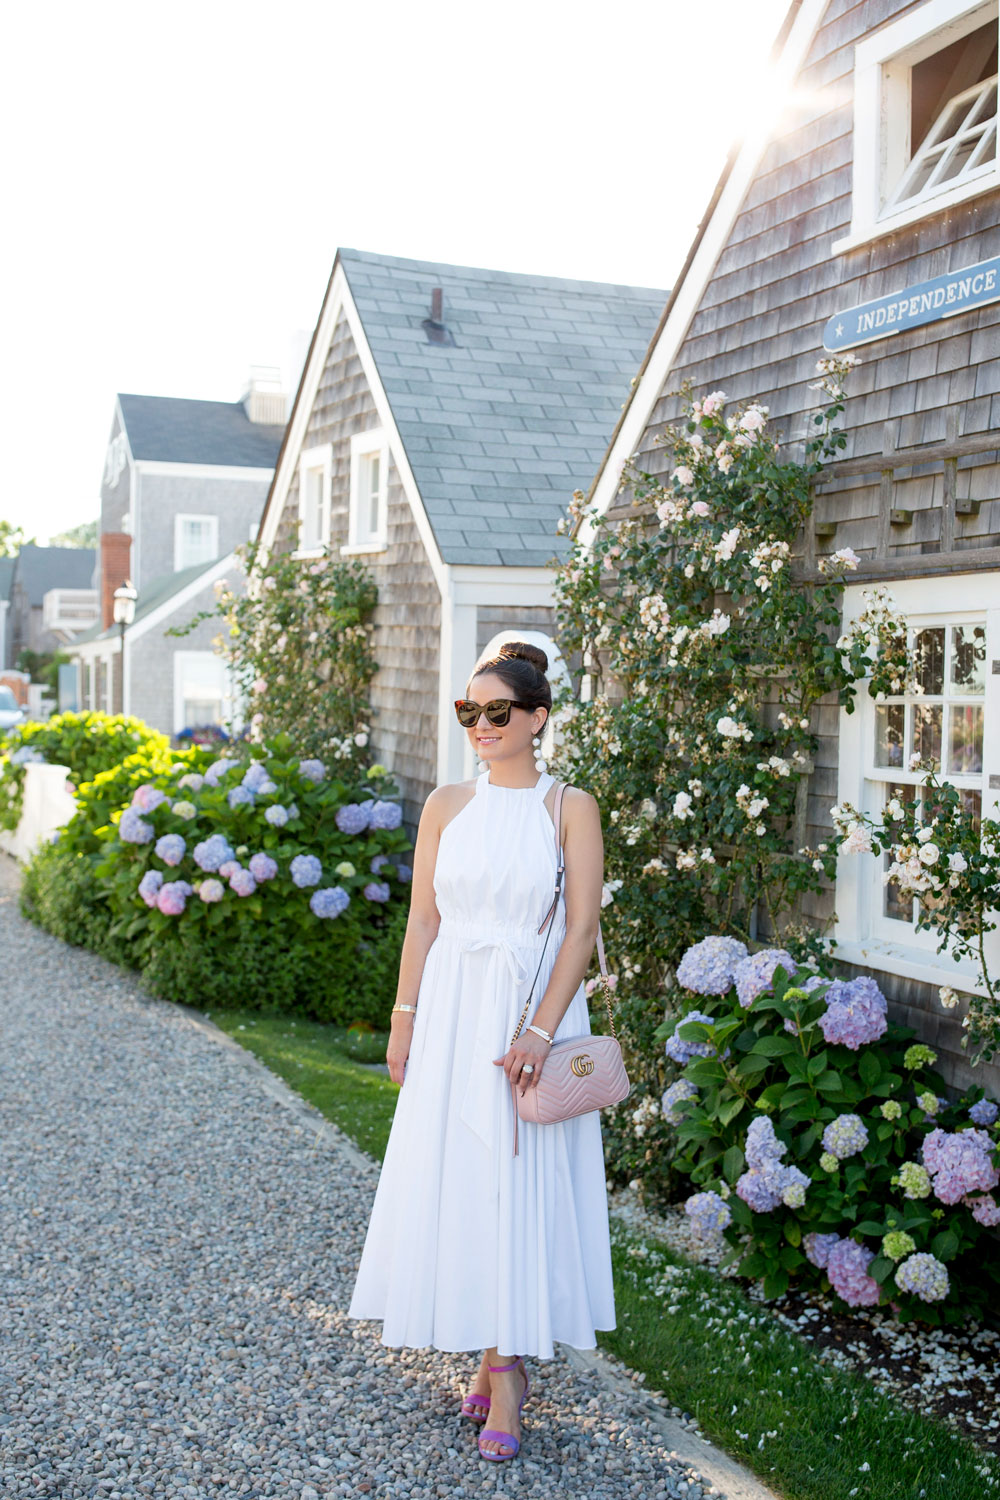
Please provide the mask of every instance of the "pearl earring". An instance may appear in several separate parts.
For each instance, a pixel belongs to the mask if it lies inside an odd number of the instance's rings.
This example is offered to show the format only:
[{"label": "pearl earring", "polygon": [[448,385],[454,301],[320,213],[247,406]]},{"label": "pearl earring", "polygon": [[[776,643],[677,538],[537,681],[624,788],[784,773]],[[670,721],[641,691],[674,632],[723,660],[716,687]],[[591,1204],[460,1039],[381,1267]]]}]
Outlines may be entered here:
[{"label": "pearl earring", "polygon": [[537,735],[532,738],[532,743],[535,748],[534,766],[541,773],[545,772],[547,764],[541,753],[540,746],[541,743],[540,736]]}]

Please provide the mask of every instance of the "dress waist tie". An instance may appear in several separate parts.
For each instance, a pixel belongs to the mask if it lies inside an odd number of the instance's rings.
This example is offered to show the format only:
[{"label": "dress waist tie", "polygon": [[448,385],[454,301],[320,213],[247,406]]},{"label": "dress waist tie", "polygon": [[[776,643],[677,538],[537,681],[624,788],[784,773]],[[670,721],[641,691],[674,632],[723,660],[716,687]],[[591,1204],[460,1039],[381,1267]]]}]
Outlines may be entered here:
[{"label": "dress waist tie", "polygon": [[[494,1059],[506,1055],[510,1039],[507,1030],[511,1010],[510,997],[502,992],[495,992],[481,1002],[473,1046],[472,1061],[459,1113],[462,1120],[493,1151],[496,1171],[499,1165],[500,1110],[509,1108],[509,1090],[503,1070],[494,1066]],[[504,936],[492,935],[459,939],[460,952],[472,952],[494,947],[500,950],[511,977],[515,999],[532,977],[533,970],[529,971],[514,945]]]}]

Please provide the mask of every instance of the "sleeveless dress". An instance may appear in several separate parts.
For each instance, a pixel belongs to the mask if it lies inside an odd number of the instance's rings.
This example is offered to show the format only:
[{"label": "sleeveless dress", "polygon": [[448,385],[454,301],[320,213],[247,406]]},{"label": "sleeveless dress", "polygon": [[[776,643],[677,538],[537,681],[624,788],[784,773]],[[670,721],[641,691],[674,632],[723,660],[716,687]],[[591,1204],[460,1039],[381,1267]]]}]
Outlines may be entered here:
[{"label": "sleeveless dress", "polygon": [[[442,831],[433,880],[441,925],[425,959],[408,1058],[349,1310],[351,1318],[383,1320],[382,1344],[456,1351],[497,1347],[500,1355],[551,1358],[555,1340],[580,1348],[595,1348],[595,1331],[615,1328],[606,1186],[599,1114],[593,1112],[556,1124],[519,1123],[519,1155],[513,1154],[513,1103],[505,1072],[492,1061],[506,1054],[545,942],[537,930],[551,903],[556,867],[554,826],[543,800],[554,778],[543,772],[533,789],[492,785],[487,769],[477,778],[475,794]],[[564,902],[560,899],[531,1010],[543,995],[566,928]],[[588,1007],[581,983],[555,1035],[560,1039],[590,1033]]]}]

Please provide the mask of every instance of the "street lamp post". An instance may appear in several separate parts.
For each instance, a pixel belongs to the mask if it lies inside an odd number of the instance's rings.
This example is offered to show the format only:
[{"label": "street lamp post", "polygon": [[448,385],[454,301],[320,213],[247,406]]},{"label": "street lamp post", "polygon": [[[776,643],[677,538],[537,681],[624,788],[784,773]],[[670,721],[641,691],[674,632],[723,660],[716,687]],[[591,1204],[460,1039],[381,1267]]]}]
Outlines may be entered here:
[{"label": "street lamp post", "polygon": [[126,579],[124,583],[114,591],[113,600],[114,621],[120,626],[121,714],[125,714],[125,628],[132,623],[134,618],[137,593],[133,587],[130,579]]}]

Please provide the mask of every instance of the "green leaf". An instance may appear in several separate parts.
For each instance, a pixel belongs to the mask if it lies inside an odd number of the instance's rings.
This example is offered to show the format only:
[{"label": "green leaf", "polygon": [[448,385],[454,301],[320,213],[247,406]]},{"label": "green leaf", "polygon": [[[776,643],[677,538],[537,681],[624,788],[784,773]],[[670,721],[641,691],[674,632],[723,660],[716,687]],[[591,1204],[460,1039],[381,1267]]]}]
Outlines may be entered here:
[{"label": "green leaf", "polygon": [[751,1051],[751,1055],[761,1055],[768,1058],[778,1057],[797,1050],[798,1043],[786,1035],[773,1035],[765,1034],[757,1039]]},{"label": "green leaf", "polygon": [[870,1262],[867,1274],[880,1284],[888,1280],[894,1272],[895,1264],[890,1258],[878,1255]]},{"label": "green leaf", "polygon": [[884,1224],[878,1221],[871,1219],[865,1219],[855,1226],[858,1232],[868,1235],[881,1237],[887,1232]]},{"label": "green leaf", "polygon": [[787,1290],[790,1278],[786,1270],[773,1271],[763,1278],[763,1287],[764,1295],[769,1298],[778,1297],[784,1294]]},{"label": "green leaf", "polygon": [[939,1259],[944,1261],[953,1258],[958,1251],[960,1242],[958,1237],[951,1229],[946,1229],[935,1236],[931,1242],[932,1253]]},{"label": "green leaf", "polygon": [[828,1060],[828,1053],[825,1047],[822,1051],[809,1058],[807,1066],[807,1073],[810,1080],[814,1081],[820,1077],[827,1068]]},{"label": "green leaf", "polygon": [[876,1084],[882,1074],[882,1067],[878,1056],[874,1049],[870,1048],[862,1052],[858,1065],[858,1072],[865,1085],[870,1089]]},{"label": "green leaf", "polygon": [[725,1151],[723,1158],[723,1173],[727,1182],[734,1183],[744,1170],[745,1160],[743,1152],[738,1145],[732,1145]]},{"label": "green leaf", "polygon": [[785,1237],[789,1244],[796,1247],[800,1245],[802,1237],[801,1227],[798,1221],[793,1218],[785,1221],[783,1227]]},{"label": "green leaf", "polygon": [[843,1086],[841,1075],[836,1070],[826,1069],[815,1080],[816,1089],[826,1093],[842,1091]]},{"label": "green leaf", "polygon": [[718,1116],[722,1124],[728,1125],[738,1116],[745,1106],[746,1101],[739,1095],[729,1099],[719,1107]]}]

